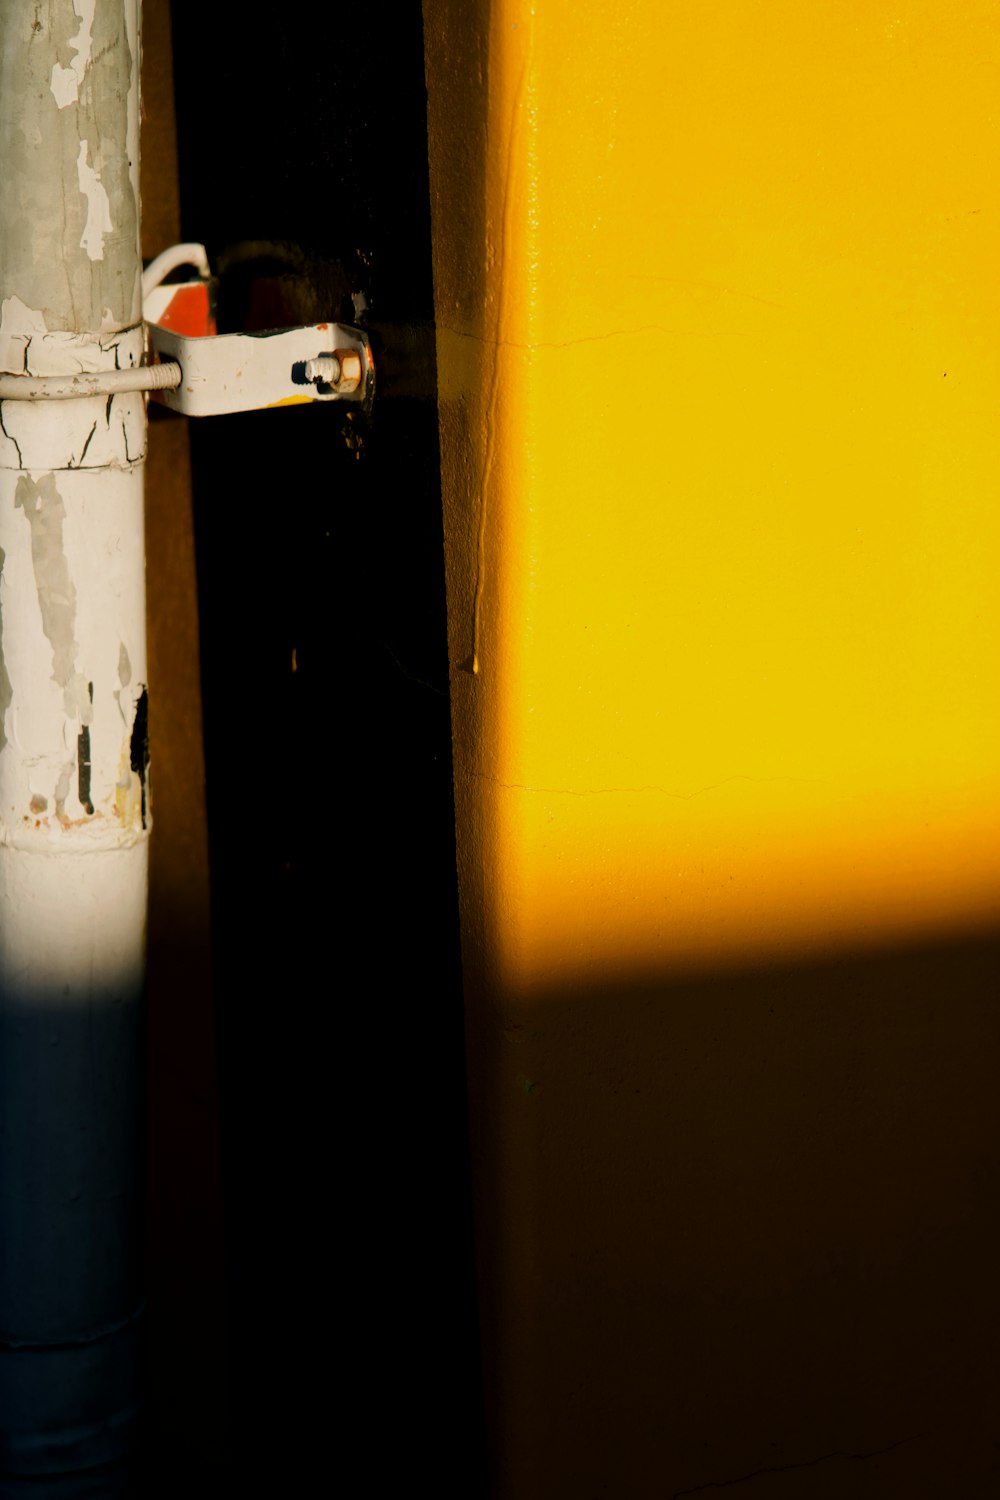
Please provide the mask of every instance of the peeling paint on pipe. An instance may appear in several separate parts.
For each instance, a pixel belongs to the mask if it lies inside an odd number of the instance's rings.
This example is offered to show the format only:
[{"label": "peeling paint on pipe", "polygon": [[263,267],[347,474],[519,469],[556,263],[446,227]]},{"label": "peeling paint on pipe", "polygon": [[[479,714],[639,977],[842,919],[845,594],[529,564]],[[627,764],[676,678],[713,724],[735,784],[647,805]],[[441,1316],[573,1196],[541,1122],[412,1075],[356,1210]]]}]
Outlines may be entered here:
[{"label": "peeling paint on pipe", "polygon": [[[149,820],[145,736],[146,694],[143,511],[144,407],[142,394],[126,390],[61,401],[0,400],[0,1474],[51,1481],[65,1497],[92,1493],[92,1470],[121,1460],[134,1445],[138,1414],[141,1026]],[[142,357],[138,190],[139,0],[54,0],[49,6],[0,6],[0,373],[67,378],[135,369]]]}]

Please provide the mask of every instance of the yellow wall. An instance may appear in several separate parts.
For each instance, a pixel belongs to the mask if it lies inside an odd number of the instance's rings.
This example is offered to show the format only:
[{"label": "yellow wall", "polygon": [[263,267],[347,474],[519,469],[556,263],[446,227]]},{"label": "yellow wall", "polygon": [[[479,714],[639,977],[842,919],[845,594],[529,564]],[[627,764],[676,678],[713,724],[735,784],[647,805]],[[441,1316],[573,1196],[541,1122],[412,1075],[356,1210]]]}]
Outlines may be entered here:
[{"label": "yellow wall", "polygon": [[[737,1193],[765,1183],[789,1136],[813,1143],[793,1191],[817,1194],[841,1143],[840,1108],[862,1112],[851,1149],[901,1168],[916,1132],[951,1144],[935,1191],[948,1197],[991,1131],[987,1100],[958,1083],[995,1037],[993,937],[1000,912],[1000,446],[997,441],[1000,230],[1000,5],[994,0],[492,0],[424,0],[460,869],[490,1398],[504,1495],[667,1495],[706,1474],[661,1435],[680,1367],[578,1327],[629,1288],[665,1340],[678,1265],[636,1251],[674,1207],[691,1217],[703,1267],[716,1240],[691,1174],[731,1174],[742,1149],[756,1153]],[[870,1258],[912,1231],[927,1187],[911,1181],[887,1209],[849,1200],[810,1254]],[[657,1107],[639,1123],[610,1088],[681,1088],[721,1049],[730,1061],[680,1123]],[[597,1427],[611,1434],[588,1463],[609,1487],[574,1488],[567,1453]],[[734,1370],[749,1360],[749,1332],[726,1340],[718,1306],[695,1323]],[[947,1053],[960,1123],[930,1107],[924,1069]],[[839,1280],[830,1324],[889,1295],[879,1277],[859,1287]],[[809,1011],[764,1034],[775,985]],[[717,1269],[739,1307],[746,1265],[736,1247]],[[635,1472],[624,1489],[611,1452],[627,1430]],[[577,1308],[574,1336],[545,1320],[554,1298]],[[749,1435],[732,1472],[767,1467]],[[847,1452],[856,1440],[822,1428],[814,1442]],[[601,1267],[597,1282],[580,1291],[579,1256]],[[609,1250],[601,1223],[618,1215],[622,1244]],[[579,1168],[587,1154],[601,1161],[600,1185]],[[710,1301],[720,1283],[704,1270],[699,1295]],[[775,1287],[758,1306],[783,1318]],[[748,1411],[730,1384],[723,1409]],[[748,1433],[767,1425],[751,1399]],[[714,1130],[713,1096],[729,1124]]]}]

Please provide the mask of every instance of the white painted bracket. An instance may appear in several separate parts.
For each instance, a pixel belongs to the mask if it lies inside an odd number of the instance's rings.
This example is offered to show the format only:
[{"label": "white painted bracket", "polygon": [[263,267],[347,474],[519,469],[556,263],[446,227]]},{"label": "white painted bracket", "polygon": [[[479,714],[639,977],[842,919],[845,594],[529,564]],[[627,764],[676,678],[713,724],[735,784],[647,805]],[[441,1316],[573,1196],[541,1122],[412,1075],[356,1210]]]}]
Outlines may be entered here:
[{"label": "white painted bracket", "polygon": [[[181,381],[176,387],[152,392],[153,399],[189,416],[205,416],[325,400],[370,401],[374,382],[374,367],[367,338],[358,330],[341,325],[324,323],[312,326],[257,334],[234,334],[192,337],[151,324],[148,330],[154,361],[174,361],[181,366]],[[307,370],[308,365],[322,359],[324,363],[318,376]],[[333,378],[324,381],[321,373],[328,372]]]},{"label": "white painted bracket", "polygon": [[[151,392],[154,399],[188,416],[204,416],[320,401],[348,401],[370,406],[374,393],[375,368],[369,341],[363,330],[334,322],[258,333],[215,333],[210,278],[203,273],[197,280],[168,285],[144,285],[144,307],[150,363],[173,363],[180,367],[179,383]],[[178,253],[204,250],[197,246],[179,246],[156,260],[169,268],[198,259],[189,253],[179,262]]]},{"label": "white painted bracket", "polygon": [[[204,416],[321,401],[351,401],[369,408],[374,395],[375,368],[370,343],[362,329],[333,322],[264,332],[217,334],[213,309],[213,287],[203,246],[180,244],[157,258],[143,275],[143,324],[118,335],[108,346],[72,336],[69,348],[63,336],[49,335],[43,324],[23,327],[7,315],[17,299],[6,299],[0,330],[0,402],[12,402],[21,415],[10,428],[0,410],[0,429],[20,468],[27,466],[28,439],[39,425],[47,436],[52,402],[106,402],[104,424],[110,431],[114,398],[130,398],[142,435],[145,431],[144,410],[138,396],[144,391],[169,407],[190,416]],[[199,279],[165,286],[156,278],[194,260],[200,272]],[[81,456],[68,455],[63,468],[82,465],[100,423],[96,417]],[[54,351],[72,362],[77,368],[38,369]],[[23,371],[11,371],[11,346],[17,337],[23,341]],[[115,355],[115,368],[87,363],[110,351]],[[97,444],[91,465],[107,462]],[[134,462],[125,425],[125,459]],[[26,350],[37,342],[29,370]],[[146,363],[140,364],[145,340]],[[0,468],[5,452],[0,442]],[[128,335],[134,347],[125,350]]]}]

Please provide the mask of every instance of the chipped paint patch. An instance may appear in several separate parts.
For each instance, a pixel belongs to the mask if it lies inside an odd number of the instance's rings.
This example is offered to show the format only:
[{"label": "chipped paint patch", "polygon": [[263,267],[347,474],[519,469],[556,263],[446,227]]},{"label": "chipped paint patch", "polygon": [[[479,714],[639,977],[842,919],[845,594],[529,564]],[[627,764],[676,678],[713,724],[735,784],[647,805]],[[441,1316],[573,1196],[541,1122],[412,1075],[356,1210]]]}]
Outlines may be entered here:
[{"label": "chipped paint patch", "polygon": [[[0,402],[0,469],[56,471],[77,468],[129,467],[145,454],[145,408],[142,393],[123,393],[109,399],[101,396],[78,399],[56,414],[50,403],[13,400]],[[144,332],[142,326],[84,334],[47,328],[43,313],[13,295],[0,302],[0,369],[19,374],[42,376],[109,371],[138,367],[144,356]]]},{"label": "chipped paint patch", "polygon": [[126,739],[122,752],[119,770],[119,776],[115,789],[115,810],[118,820],[124,828],[142,829],[142,788],[138,778],[131,770],[131,754],[130,739]]},{"label": "chipped paint patch", "polygon": [[[144,785],[136,704],[147,676],[142,588],[142,473],[110,469],[99,475],[85,471],[6,473],[0,468],[0,545],[6,553],[2,583],[6,662],[14,699],[6,718],[7,745],[0,757],[0,817],[22,842],[34,837],[59,844],[70,827],[93,830],[86,847],[100,840],[102,822],[106,842],[141,837]],[[32,798],[40,794],[48,799],[48,821],[39,826],[22,824]],[[135,806],[124,824],[118,815],[120,781]],[[136,741],[137,773],[131,770],[133,733]]]},{"label": "chipped paint patch", "polygon": [[[7,400],[0,407],[0,544],[4,553],[2,598],[11,704],[3,715],[4,681],[0,683],[0,848],[56,855],[101,855],[144,843],[144,805],[148,824],[148,786],[144,734],[134,720],[146,670],[143,608],[142,459],[145,449],[145,399],[127,394],[61,404]],[[137,207],[139,34],[137,0],[60,0],[52,5],[0,6],[0,48],[4,80],[0,125],[4,159],[19,162],[18,171],[0,175],[0,369],[41,377],[136,367],[143,359]],[[125,828],[116,816],[119,779],[132,808]]]},{"label": "chipped paint patch", "polygon": [[141,821],[143,829],[148,828],[148,773],[150,760],[148,734],[148,690],[143,686],[136,705],[130,744],[130,768],[138,778],[140,787]]},{"label": "chipped paint patch", "polygon": [[[0,237],[3,243],[2,294],[17,293],[29,306],[43,310],[47,329],[65,332],[129,327],[141,318],[141,262],[139,257],[137,101],[138,83],[137,0],[95,5],[93,0],[62,1],[45,7],[47,25],[37,34],[24,16],[36,7],[17,4],[0,5],[0,54],[3,60],[3,107],[0,112],[3,160],[24,164],[0,174]],[[90,144],[81,169],[79,154],[81,140]],[[52,165],[45,172],[37,169],[41,161]]]},{"label": "chipped paint patch", "polygon": [[97,0],[74,0],[73,10],[81,22],[76,37],[68,43],[75,54],[67,68],[57,63],[53,66],[50,87],[58,108],[62,110],[78,100],[81,85],[92,56],[92,30]]},{"label": "chipped paint patch", "polygon": [[113,231],[108,194],[101,181],[100,172],[89,164],[89,144],[85,140],[80,142],[77,164],[80,191],[87,200],[87,217],[80,243],[91,261],[104,260],[104,238]]},{"label": "chipped paint patch", "polygon": [[77,752],[78,774],[78,799],[88,816],[93,816],[95,810],[91,797],[92,760],[90,726],[94,693],[94,685],[91,681],[88,685],[88,697],[91,708],[91,713],[82,725],[78,738]]},{"label": "chipped paint patch", "polygon": [[110,309],[103,309],[101,330],[86,333],[48,328],[43,311],[30,307],[17,296],[9,296],[0,301],[0,369],[19,374],[42,375],[60,375],[132,368],[142,363],[145,347],[145,331],[141,322],[124,329],[112,322]]},{"label": "chipped paint patch", "polygon": [[42,313],[28,306],[15,295],[3,299],[0,309],[0,369],[16,373],[43,373],[28,369],[28,351],[33,340],[46,334],[48,330]]},{"label": "chipped paint patch", "polygon": [[31,554],[43,630],[52,650],[52,678],[64,691],[64,706],[67,714],[76,717],[82,705],[78,703],[76,662],[77,644],[75,637],[76,609],[76,591],[70,576],[64,546],[65,506],[56,486],[55,474],[49,473],[36,482],[26,473],[19,477],[15,493],[14,507],[23,509],[31,529]]},{"label": "chipped paint patch", "polygon": [[[145,685],[139,684],[139,691],[134,703],[130,731],[122,746],[119,764],[119,774],[115,789],[115,808],[119,821],[127,828],[147,830],[150,826],[149,803],[148,693]],[[120,692],[116,696],[121,707]]]},{"label": "chipped paint patch", "polygon": [[122,757],[122,775],[115,787],[115,809],[118,820],[124,828],[141,826],[140,802],[138,784],[133,777],[129,767],[127,754]]},{"label": "chipped paint patch", "polygon": [[79,734],[77,755],[78,767],[78,800],[89,816],[94,815],[94,807],[91,797],[91,781],[92,769],[90,731],[89,726],[84,726]]}]

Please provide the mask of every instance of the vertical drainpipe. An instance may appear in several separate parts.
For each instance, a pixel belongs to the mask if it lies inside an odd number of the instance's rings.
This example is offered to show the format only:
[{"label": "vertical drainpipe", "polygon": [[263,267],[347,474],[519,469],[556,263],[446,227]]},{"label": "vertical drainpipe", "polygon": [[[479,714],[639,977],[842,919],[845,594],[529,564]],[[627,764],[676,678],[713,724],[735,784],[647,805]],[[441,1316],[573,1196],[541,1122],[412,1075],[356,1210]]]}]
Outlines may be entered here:
[{"label": "vertical drainpipe", "polygon": [[[144,399],[139,393],[79,399],[0,401],[0,1298],[0,1495],[17,1488],[17,1476],[34,1476],[31,1494],[115,1493],[94,1472],[127,1452],[134,1442],[140,1303],[141,1024],[148,839],[143,511]],[[125,369],[142,361],[138,170],[139,0],[0,0],[0,371],[44,375]]]}]

